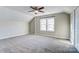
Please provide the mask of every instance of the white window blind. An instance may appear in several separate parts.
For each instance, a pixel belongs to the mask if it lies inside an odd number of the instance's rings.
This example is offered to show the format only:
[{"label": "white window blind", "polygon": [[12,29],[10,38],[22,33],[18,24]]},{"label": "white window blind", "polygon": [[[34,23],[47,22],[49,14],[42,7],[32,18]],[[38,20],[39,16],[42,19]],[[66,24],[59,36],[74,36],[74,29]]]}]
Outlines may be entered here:
[{"label": "white window blind", "polygon": [[50,18],[47,18],[47,31],[54,31],[54,17]]},{"label": "white window blind", "polygon": [[49,18],[46,18],[40,19],[40,31],[54,31],[54,30],[55,24],[54,26],[55,22],[55,18],[53,17]]},{"label": "white window blind", "polygon": [[46,19],[40,19],[40,30],[42,31],[46,31]]}]

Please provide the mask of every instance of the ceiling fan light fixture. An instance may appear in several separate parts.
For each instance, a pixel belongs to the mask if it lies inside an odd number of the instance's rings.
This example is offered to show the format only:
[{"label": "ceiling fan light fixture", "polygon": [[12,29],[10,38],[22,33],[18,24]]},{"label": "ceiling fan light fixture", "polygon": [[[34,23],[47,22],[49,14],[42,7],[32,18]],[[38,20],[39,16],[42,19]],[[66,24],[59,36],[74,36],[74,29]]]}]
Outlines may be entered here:
[{"label": "ceiling fan light fixture", "polygon": [[38,14],[39,12],[43,13],[45,12],[41,10],[45,8],[42,6],[31,6],[30,8],[33,10],[29,12],[35,12],[33,13]]},{"label": "ceiling fan light fixture", "polygon": [[35,14],[39,13],[38,12],[38,10],[35,10]]}]

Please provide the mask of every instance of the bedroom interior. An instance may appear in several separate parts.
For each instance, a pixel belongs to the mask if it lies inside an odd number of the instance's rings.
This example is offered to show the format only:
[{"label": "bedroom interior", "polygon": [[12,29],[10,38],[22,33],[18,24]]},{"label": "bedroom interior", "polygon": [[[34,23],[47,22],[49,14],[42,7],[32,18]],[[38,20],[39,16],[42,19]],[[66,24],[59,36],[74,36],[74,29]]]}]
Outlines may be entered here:
[{"label": "bedroom interior", "polygon": [[0,53],[78,53],[79,51],[79,42],[78,38],[79,38],[78,36],[79,32],[78,34],[79,29],[78,25],[79,19],[78,21],[79,17],[78,18],[79,14],[79,7],[75,6],[0,6]]}]

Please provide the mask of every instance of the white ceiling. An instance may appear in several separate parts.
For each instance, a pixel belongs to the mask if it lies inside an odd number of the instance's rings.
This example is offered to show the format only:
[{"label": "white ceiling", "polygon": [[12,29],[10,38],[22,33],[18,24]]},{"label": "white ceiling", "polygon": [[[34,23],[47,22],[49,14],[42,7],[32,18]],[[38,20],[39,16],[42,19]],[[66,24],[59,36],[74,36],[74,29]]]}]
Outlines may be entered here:
[{"label": "white ceiling", "polygon": [[[35,16],[34,12],[27,12],[33,10],[29,7],[31,6],[4,6],[4,8],[12,10],[20,13],[20,14],[24,14],[25,16],[24,15],[25,19],[25,20],[29,21],[27,22],[31,21],[33,17],[38,16],[50,14],[58,13],[62,12],[69,13],[69,14],[77,7],[75,6],[43,6],[46,8],[43,9],[44,13],[39,13],[36,15]],[[27,18],[27,19],[26,20],[26,18]],[[20,19],[19,18],[19,20],[20,20]]]},{"label": "white ceiling", "polygon": [[33,10],[29,7],[31,6],[6,6],[6,8],[12,9],[19,12],[24,13],[29,16],[34,16],[43,15],[56,13],[63,12],[70,13],[77,7],[75,6],[44,6],[45,8],[44,10],[43,8],[44,12],[45,13],[39,13],[36,15],[32,12],[27,12]]}]

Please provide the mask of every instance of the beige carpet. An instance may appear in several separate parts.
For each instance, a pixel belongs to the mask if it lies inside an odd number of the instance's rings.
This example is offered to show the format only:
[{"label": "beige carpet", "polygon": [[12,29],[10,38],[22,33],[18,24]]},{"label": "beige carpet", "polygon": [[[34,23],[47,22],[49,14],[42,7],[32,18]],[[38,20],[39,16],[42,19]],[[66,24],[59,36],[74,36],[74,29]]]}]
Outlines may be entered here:
[{"label": "beige carpet", "polygon": [[69,41],[65,40],[58,39],[54,38],[46,37],[35,35],[22,35],[24,36],[20,36],[12,38],[11,38],[0,40],[0,52],[3,53],[65,53],[63,52],[70,53],[77,52],[77,50],[71,45]]}]

